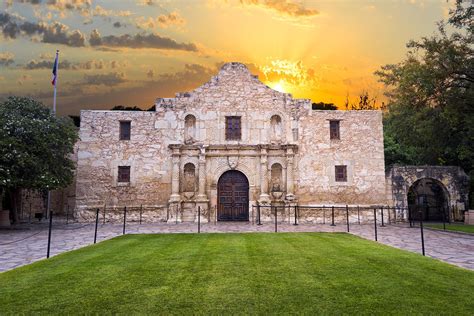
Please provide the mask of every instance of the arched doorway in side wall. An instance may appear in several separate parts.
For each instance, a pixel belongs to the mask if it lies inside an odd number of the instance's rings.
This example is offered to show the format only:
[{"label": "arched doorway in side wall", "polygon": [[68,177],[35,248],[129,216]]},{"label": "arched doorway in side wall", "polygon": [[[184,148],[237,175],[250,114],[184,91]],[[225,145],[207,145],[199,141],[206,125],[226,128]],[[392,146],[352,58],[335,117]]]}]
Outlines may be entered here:
[{"label": "arched doorway in side wall", "polygon": [[407,198],[408,202],[408,205],[412,219],[417,220],[423,219],[425,221],[443,221],[443,215],[447,221],[448,219],[448,212],[447,208],[449,204],[449,199],[447,191],[444,185],[437,180],[429,178],[423,178],[413,183],[409,189]]},{"label": "arched doorway in side wall", "polygon": [[218,197],[217,201],[218,212],[217,216],[219,221],[249,221],[249,182],[246,176],[241,171],[231,170],[222,174],[218,181]]}]

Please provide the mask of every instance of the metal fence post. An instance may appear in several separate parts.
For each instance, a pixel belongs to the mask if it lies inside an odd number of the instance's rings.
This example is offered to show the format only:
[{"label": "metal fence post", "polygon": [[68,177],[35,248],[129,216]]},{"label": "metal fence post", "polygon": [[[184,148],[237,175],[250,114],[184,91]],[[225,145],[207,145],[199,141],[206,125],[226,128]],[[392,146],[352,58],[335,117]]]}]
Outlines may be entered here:
[{"label": "metal fence post", "polygon": [[139,225],[143,224],[142,223],[142,203],[140,206],[140,210]]},{"label": "metal fence post", "polygon": [[422,253],[424,257],[425,255],[425,250],[424,239],[423,222],[423,214],[420,214],[420,229],[421,237],[422,249]]},{"label": "metal fence post", "polygon": [[390,226],[391,222],[390,207],[390,206],[387,205],[388,219],[388,223]]},{"label": "metal fence post", "polygon": [[411,209],[410,207],[406,208],[408,209],[408,216],[410,227],[411,228],[413,227],[412,218]]},{"label": "metal fence post", "polygon": [[385,207],[381,206],[381,227],[385,227],[384,220],[384,208]]},{"label": "metal fence post", "polygon": [[198,233],[200,233],[200,224],[201,210],[200,206],[198,206]]},{"label": "metal fence post", "polygon": [[277,223],[277,207],[275,206],[273,207],[275,212],[274,214],[275,220],[275,232],[279,231],[278,230]]},{"label": "metal fence post", "polygon": [[360,207],[358,204],[357,209],[358,223],[360,226]]},{"label": "metal fence post", "polygon": [[50,256],[50,247],[51,239],[52,225],[53,213],[51,210],[49,216],[49,227],[48,236],[47,253],[47,258],[51,257]]},{"label": "metal fence post", "polygon": [[124,209],[124,213],[123,226],[123,234],[125,234],[126,228],[126,221],[127,209],[125,205]]},{"label": "metal fence post", "polygon": [[346,216],[347,228],[347,232],[350,232],[349,215],[349,209],[347,204],[346,206]]},{"label": "metal fence post", "polygon": [[32,203],[30,201],[29,204],[29,213],[30,211],[29,216],[29,223],[31,223],[31,207]]},{"label": "metal fence post", "polygon": [[67,204],[66,213],[66,225],[68,225],[69,213],[69,204]]},{"label": "metal fence post", "polygon": [[261,215],[260,204],[257,204],[257,211],[258,221],[257,225],[262,225],[261,222]]},{"label": "metal fence post", "polygon": [[106,222],[106,204],[104,204],[103,220],[103,224],[107,223]]},{"label": "metal fence post", "polygon": [[295,205],[294,208],[294,225],[298,225],[297,220],[297,205]]},{"label": "metal fence post", "polygon": [[443,205],[443,230],[446,230],[446,224],[445,226],[446,220],[446,209]]},{"label": "metal fence post", "polygon": [[374,208],[374,221],[375,237],[375,241],[378,241],[377,230],[377,221],[376,212],[376,208]]},{"label": "metal fence post", "polygon": [[332,216],[331,214],[332,218],[332,221],[331,226],[336,226],[334,222],[334,206],[332,206]]},{"label": "metal fence post", "polygon": [[99,217],[99,208],[97,208],[96,213],[95,229],[94,238],[94,244],[96,244],[97,236],[97,232]]},{"label": "metal fence post", "polygon": [[323,226],[325,223],[325,218],[326,220],[325,211],[325,207],[323,204]]}]

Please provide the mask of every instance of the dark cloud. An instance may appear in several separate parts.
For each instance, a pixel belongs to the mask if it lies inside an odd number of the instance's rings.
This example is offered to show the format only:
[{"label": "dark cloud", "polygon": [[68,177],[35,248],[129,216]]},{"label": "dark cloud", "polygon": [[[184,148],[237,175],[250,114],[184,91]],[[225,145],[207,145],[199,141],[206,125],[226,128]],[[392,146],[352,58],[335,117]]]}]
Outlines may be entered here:
[{"label": "dark cloud", "polygon": [[94,29],[90,36],[89,42],[91,46],[121,47],[134,48],[153,48],[157,49],[180,50],[197,52],[198,50],[196,45],[192,43],[179,43],[172,39],[155,34],[136,34],[134,35],[126,34],[118,36],[112,35],[102,37],[97,29]]},{"label": "dark cloud", "polygon": [[307,8],[302,4],[294,1],[288,0],[240,0],[241,5],[251,5],[258,6],[264,8],[273,10],[280,14],[295,17],[308,17],[318,15],[319,13],[316,9]]},{"label": "dark cloud", "polygon": [[[108,65],[101,60],[91,60],[83,62],[77,63],[73,63],[67,60],[60,60],[59,65],[59,69],[78,70],[99,70],[107,68],[117,68],[117,62],[112,60]],[[53,59],[44,59],[40,60],[31,60],[22,67],[27,70],[44,69],[52,69],[54,63]]]},{"label": "dark cloud", "polygon": [[125,24],[118,21],[114,23],[113,22],[113,26],[116,28],[125,27]]},{"label": "dark cloud", "polygon": [[8,52],[3,52],[5,53],[0,53],[0,65],[4,66],[8,66],[14,63],[14,56],[12,53]]},{"label": "dark cloud", "polygon": [[127,80],[124,73],[114,72],[110,72],[112,73],[103,74],[85,75],[84,78],[83,84],[88,85],[97,85],[114,86],[127,81]]},{"label": "dark cloud", "polygon": [[55,43],[75,47],[80,47],[85,46],[85,36],[78,30],[70,32],[69,27],[59,22],[55,22],[50,25],[42,22],[38,23],[26,22],[21,21],[17,18],[7,13],[0,13],[0,27],[4,37],[14,39],[20,35],[24,35],[29,36],[38,35],[42,36],[42,43]]}]

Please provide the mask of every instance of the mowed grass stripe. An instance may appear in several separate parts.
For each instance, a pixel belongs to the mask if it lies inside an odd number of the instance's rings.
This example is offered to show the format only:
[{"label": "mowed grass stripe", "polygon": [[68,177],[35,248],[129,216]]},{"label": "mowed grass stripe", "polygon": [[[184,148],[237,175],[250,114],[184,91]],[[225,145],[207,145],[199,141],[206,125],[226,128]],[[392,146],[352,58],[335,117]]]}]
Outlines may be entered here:
[{"label": "mowed grass stripe", "polygon": [[460,268],[409,252],[399,250],[343,233],[253,233],[249,234],[192,234],[126,235],[0,274],[0,299],[1,313],[83,314],[88,313],[232,314],[286,314],[290,313],[357,314],[440,314],[472,315],[474,308],[474,272]]}]

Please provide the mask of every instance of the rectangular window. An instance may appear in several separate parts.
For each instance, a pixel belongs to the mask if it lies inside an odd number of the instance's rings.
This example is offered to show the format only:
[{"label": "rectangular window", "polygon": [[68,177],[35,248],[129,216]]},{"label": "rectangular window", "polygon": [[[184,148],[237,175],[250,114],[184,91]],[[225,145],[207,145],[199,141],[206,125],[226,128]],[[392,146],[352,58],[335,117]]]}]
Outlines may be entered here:
[{"label": "rectangular window", "polygon": [[241,138],[241,117],[237,116],[227,116],[226,119],[226,140],[240,140]]},{"label": "rectangular window", "polygon": [[331,120],[330,123],[330,138],[331,140],[340,139],[340,121],[336,120]]},{"label": "rectangular window", "polygon": [[121,183],[129,183],[130,181],[130,166],[119,166],[118,169],[118,182]]},{"label": "rectangular window", "polygon": [[347,166],[343,165],[337,165],[339,166],[335,166],[335,181],[338,182],[347,182]]},{"label": "rectangular window", "polygon": [[120,140],[130,140],[131,130],[131,122],[129,121],[120,121]]}]

